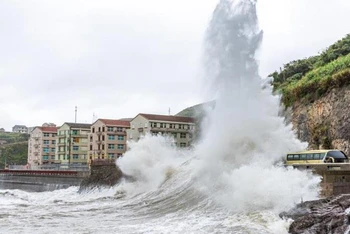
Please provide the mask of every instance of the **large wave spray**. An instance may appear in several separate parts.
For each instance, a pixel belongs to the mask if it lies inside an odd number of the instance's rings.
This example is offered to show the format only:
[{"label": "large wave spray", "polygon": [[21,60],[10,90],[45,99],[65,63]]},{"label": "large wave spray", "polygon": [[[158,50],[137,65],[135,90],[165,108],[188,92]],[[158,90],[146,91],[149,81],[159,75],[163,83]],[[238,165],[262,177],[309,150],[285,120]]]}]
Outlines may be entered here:
[{"label": "large wave spray", "polygon": [[226,0],[221,0],[215,11],[206,35],[204,56],[206,81],[211,87],[211,94],[216,100],[215,109],[208,114],[208,126],[203,126],[205,134],[202,141],[197,148],[197,155],[203,159],[199,169],[201,178],[206,190],[221,202],[233,209],[240,210],[269,208],[282,209],[293,204],[302,198],[307,199],[316,198],[318,178],[306,173],[294,170],[289,170],[273,165],[278,161],[289,151],[306,148],[306,144],[301,143],[294,135],[290,126],[286,126],[283,118],[278,116],[279,106],[279,98],[271,95],[271,87],[262,87],[262,81],[258,73],[258,65],[255,59],[255,54],[261,42],[263,33],[259,30],[255,0],[242,0],[238,1]]},{"label": "large wave spray", "polygon": [[[288,151],[304,149],[307,145],[297,140],[293,133],[291,126],[286,126],[283,118],[278,116],[279,106],[279,98],[272,95],[271,87],[267,85],[262,86],[262,81],[258,73],[258,65],[255,59],[255,54],[262,40],[262,33],[259,29],[256,11],[256,0],[221,0],[216,8],[206,34],[204,60],[205,75],[204,83],[210,86],[210,94],[206,98],[216,100],[215,108],[207,114],[207,124],[202,127],[203,138],[192,151],[177,150],[171,143],[171,139],[160,136],[147,136],[136,143],[131,143],[131,149],[117,163],[124,172],[138,179],[137,192],[154,190],[160,186],[159,194],[164,188],[177,187],[162,183],[174,173],[176,177],[187,176],[183,180],[178,178],[172,181],[180,182],[192,178],[191,182],[187,183],[188,189],[194,189],[209,199],[234,211],[279,210],[289,208],[302,199],[306,200],[316,198],[318,193],[317,189],[319,178],[314,176],[309,173],[286,168],[277,165]],[[185,171],[187,173],[179,173],[175,171]],[[171,189],[166,193],[169,197],[169,191],[176,192]]]}]

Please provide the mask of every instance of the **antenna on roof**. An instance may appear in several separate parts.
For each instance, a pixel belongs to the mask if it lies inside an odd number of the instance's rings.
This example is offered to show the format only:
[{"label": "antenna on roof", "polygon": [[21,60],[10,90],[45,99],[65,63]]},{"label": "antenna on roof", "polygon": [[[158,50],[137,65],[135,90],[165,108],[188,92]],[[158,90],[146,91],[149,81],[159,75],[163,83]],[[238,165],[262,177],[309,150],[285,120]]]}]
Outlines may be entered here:
[{"label": "antenna on roof", "polygon": [[77,123],[77,106],[75,106],[75,123]]},{"label": "antenna on roof", "polygon": [[171,110],[169,106],[168,114],[170,117],[171,114]]}]

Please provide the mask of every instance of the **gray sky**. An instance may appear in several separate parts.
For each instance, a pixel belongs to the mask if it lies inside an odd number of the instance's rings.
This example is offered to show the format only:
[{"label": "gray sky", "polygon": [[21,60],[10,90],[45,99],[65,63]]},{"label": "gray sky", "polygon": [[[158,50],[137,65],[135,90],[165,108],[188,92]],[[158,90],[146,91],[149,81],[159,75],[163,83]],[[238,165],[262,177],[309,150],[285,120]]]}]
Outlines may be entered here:
[{"label": "gray sky", "polygon": [[[53,122],[59,125],[66,121],[74,121],[74,106],[78,106],[78,122],[92,122],[93,112],[100,118],[114,118],[133,117],[140,112],[167,114],[169,106],[173,115],[187,107],[203,101],[199,62],[203,35],[217,0],[146,0],[114,0],[86,1],[70,0],[25,0],[0,0],[0,127],[5,127],[8,131],[14,124],[24,124],[28,126],[40,125],[44,122]],[[315,54],[350,32],[350,0],[260,0],[258,7],[261,27],[264,31],[264,40],[259,55],[261,73],[263,77],[277,69],[286,62]]]}]

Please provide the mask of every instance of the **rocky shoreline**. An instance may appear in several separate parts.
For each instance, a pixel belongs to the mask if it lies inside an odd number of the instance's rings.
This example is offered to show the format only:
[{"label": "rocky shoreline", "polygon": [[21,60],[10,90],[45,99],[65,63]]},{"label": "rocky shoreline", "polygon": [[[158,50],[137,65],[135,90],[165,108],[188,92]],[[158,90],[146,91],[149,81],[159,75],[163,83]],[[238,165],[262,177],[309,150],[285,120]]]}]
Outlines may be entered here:
[{"label": "rocky shoreline", "polygon": [[303,202],[287,212],[280,213],[280,218],[289,218],[294,220],[289,229],[289,233],[296,234],[350,234],[350,194],[345,194],[334,197],[312,201]]}]

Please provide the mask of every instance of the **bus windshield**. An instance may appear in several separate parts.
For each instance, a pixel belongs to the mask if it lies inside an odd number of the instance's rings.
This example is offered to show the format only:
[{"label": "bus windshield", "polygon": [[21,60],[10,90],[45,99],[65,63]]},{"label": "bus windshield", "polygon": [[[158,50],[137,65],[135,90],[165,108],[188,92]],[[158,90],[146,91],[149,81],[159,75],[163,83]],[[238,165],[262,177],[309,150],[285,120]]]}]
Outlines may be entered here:
[{"label": "bus windshield", "polygon": [[334,160],[334,162],[338,163],[342,163],[348,160],[347,156],[341,151],[329,151],[326,156],[326,158],[332,157]]}]

